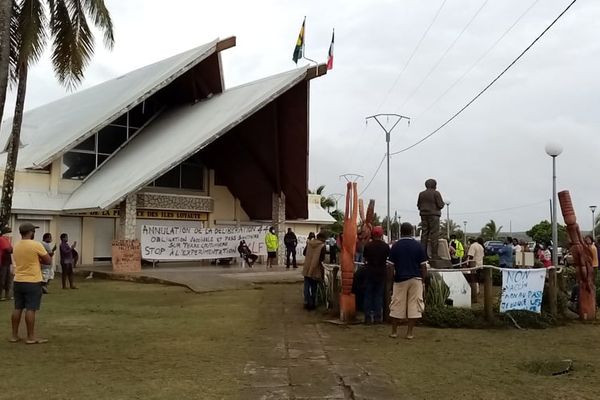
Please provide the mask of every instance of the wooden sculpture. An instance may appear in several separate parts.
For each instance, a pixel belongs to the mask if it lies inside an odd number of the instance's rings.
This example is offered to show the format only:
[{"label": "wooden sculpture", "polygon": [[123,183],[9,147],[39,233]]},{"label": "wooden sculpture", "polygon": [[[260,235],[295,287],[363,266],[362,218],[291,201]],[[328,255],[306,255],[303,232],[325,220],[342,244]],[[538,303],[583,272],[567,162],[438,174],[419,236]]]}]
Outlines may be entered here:
[{"label": "wooden sculpture", "polygon": [[347,186],[346,201],[346,206],[344,220],[343,236],[341,258],[342,292],[340,296],[340,320],[344,322],[350,322],[354,320],[356,310],[355,297],[352,293],[352,287],[354,272],[354,260],[357,241],[358,194],[356,183],[348,182]]},{"label": "wooden sculpture", "polygon": [[579,315],[581,320],[595,320],[596,306],[596,291],[594,279],[594,272],[591,249],[586,245],[579,228],[569,191],[563,191],[558,193],[558,197],[566,227],[571,252],[576,270],[576,278],[579,289]]},{"label": "wooden sculpture", "polygon": [[359,211],[361,220],[361,224],[358,230],[358,247],[364,250],[365,245],[369,242],[372,233],[373,227],[373,222],[375,202],[374,200],[370,200],[368,206],[366,216],[364,210],[364,204],[361,198],[359,201]]}]

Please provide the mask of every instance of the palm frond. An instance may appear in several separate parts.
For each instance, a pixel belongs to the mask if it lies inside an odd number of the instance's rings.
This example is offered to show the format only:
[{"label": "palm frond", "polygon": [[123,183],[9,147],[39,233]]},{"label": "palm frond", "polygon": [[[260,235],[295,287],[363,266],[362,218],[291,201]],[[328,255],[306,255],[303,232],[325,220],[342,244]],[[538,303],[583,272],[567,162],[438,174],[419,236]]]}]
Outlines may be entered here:
[{"label": "palm frond", "polygon": [[112,49],[114,45],[114,33],[112,21],[110,14],[107,8],[106,8],[104,0],[83,0],[83,5],[86,12],[91,18],[96,27],[103,31],[105,45],[108,49]]},{"label": "palm frond", "polygon": [[39,0],[23,0],[20,7],[17,11],[18,34],[16,36],[18,50],[18,63],[22,63],[27,66],[39,60],[43,52],[46,39],[46,31],[47,19],[43,5]]}]

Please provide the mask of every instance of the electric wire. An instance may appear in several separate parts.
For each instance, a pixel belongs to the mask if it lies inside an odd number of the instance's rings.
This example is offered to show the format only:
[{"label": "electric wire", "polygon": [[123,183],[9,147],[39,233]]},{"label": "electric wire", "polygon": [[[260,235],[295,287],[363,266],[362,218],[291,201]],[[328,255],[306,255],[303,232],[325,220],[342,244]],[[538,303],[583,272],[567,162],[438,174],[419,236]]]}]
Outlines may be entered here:
[{"label": "electric wire", "polygon": [[412,60],[420,48],[421,45],[431,29],[437,20],[447,0],[443,0],[436,13],[415,47],[398,75],[382,101],[377,108],[376,112],[379,112],[380,108],[385,104],[389,97],[392,92],[398,83]]},{"label": "electric wire", "polygon": [[441,63],[471,25],[479,15],[483,9],[488,3],[491,0],[485,0],[481,6],[477,10],[470,19],[461,31],[456,37],[453,41],[445,50],[442,54],[419,83],[400,105],[400,109],[403,109],[406,104],[411,100]]},{"label": "electric wire", "polygon": [[375,172],[370,180],[365,187],[360,193],[359,196],[362,196],[370,186],[378,174],[383,164],[383,162],[386,160],[387,152],[383,157],[378,166]]},{"label": "electric wire", "polygon": [[419,118],[424,114],[429,111],[455,87],[476,67],[488,56],[491,52],[512,30],[529,12],[540,0],[534,0],[504,32],[477,60],[438,97],[422,111],[417,115],[415,119]]},{"label": "electric wire", "polygon": [[[494,214],[494,213],[510,211],[538,206],[543,204],[547,204],[549,200],[543,200],[534,203],[530,203],[518,206],[514,206],[505,208],[489,210],[480,211],[464,212],[452,212],[451,215],[465,215],[488,214]],[[407,213],[418,214],[419,210],[397,209],[396,210],[403,213]]]},{"label": "electric wire", "polygon": [[512,67],[540,40],[571,7],[575,4],[577,0],[572,0],[568,6],[553,20],[551,24],[546,27],[543,32],[534,39],[510,64],[474,97],[440,126],[424,137],[415,143],[398,151],[390,153],[390,155],[394,155],[402,153],[411,149],[422,143],[440,131],[457,117],[480,97],[491,87]]}]

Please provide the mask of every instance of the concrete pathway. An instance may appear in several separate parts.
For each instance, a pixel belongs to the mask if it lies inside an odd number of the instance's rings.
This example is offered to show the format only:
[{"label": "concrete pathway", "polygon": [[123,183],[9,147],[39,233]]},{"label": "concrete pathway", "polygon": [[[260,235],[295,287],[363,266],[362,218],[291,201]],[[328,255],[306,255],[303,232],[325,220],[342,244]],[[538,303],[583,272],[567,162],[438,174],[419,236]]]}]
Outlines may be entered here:
[{"label": "concrete pathway", "polygon": [[184,286],[195,292],[200,293],[228,290],[235,290],[251,288],[258,284],[273,283],[294,283],[302,281],[301,269],[288,269],[281,267],[275,267],[268,270],[262,265],[257,265],[253,268],[242,268],[238,265],[224,266],[204,266],[197,263],[161,263],[157,268],[145,267],[138,273],[114,273],[110,265],[83,266],[77,269],[85,273],[94,272],[94,276],[102,278],[150,283],[170,284]]},{"label": "concrete pathway", "polygon": [[264,337],[264,349],[256,359],[248,361],[244,369],[248,388],[244,391],[243,399],[366,399],[373,400],[402,398],[394,380],[370,361],[367,354],[362,354],[360,350],[337,347],[334,336],[337,330],[347,328],[332,325],[320,319],[320,315],[302,310],[301,299],[298,288],[294,285],[293,289],[274,290],[275,296],[269,296],[267,307],[263,306],[261,318],[271,323]]}]

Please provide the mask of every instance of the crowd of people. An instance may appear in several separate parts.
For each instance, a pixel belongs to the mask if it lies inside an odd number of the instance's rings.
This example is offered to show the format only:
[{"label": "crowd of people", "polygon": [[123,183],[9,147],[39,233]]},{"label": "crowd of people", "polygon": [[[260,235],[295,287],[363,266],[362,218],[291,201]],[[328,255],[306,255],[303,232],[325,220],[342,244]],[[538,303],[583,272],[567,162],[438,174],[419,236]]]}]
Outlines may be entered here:
[{"label": "crowd of people", "polygon": [[19,226],[21,240],[13,247],[6,235],[12,232],[9,228],[5,228],[1,231],[0,244],[0,301],[14,300],[14,309],[11,316],[12,332],[9,342],[16,343],[23,340],[19,334],[19,328],[24,315],[26,333],[25,344],[36,344],[47,343],[46,339],[39,338],[35,332],[35,324],[36,312],[41,308],[42,295],[49,293],[49,284],[54,278],[55,268],[53,262],[53,257],[58,247],[60,254],[62,289],[78,289],[74,284],[73,269],[78,261],[78,254],[75,249],[76,242],[70,244],[67,233],[60,234],[60,245],[53,244],[52,234],[48,233],[43,234],[41,243],[35,240],[35,234],[38,227],[30,223],[24,223]]}]

